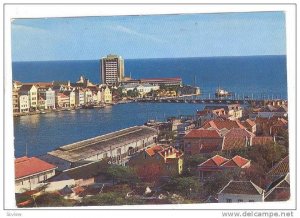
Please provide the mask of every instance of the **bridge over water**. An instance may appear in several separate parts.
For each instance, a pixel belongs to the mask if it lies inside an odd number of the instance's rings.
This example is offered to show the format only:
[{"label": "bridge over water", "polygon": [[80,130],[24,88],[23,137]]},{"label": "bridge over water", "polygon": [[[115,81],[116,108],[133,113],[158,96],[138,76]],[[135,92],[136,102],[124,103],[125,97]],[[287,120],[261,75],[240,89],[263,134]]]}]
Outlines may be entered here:
[{"label": "bridge over water", "polygon": [[287,105],[287,101],[286,99],[270,98],[266,97],[258,98],[247,98],[235,97],[215,98],[217,97],[210,98],[193,95],[185,95],[187,96],[166,97],[146,98],[136,99],[135,102],[156,103],[181,103],[208,104],[246,104],[254,106],[259,105],[259,106],[270,105],[268,104],[275,106]]}]

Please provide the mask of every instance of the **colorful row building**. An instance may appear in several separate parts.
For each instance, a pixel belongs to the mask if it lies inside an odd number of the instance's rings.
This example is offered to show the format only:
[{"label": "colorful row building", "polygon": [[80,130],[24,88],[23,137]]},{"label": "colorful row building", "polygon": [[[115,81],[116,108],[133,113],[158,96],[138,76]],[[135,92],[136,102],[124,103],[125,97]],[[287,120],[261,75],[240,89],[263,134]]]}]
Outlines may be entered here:
[{"label": "colorful row building", "polygon": [[66,108],[73,108],[85,105],[94,104],[112,104],[112,94],[111,87],[103,84],[97,85],[92,84],[89,80],[81,76],[79,80],[75,83],[67,82],[48,82],[26,83],[22,83],[18,81],[13,81],[13,90],[12,94],[13,104],[13,113],[26,113],[39,110],[44,110]]}]

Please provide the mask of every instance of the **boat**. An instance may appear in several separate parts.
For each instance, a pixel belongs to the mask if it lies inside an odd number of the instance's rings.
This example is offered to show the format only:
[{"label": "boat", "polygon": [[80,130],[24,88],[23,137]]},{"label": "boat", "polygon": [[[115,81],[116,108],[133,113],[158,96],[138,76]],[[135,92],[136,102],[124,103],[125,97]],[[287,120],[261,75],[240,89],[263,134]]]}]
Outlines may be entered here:
[{"label": "boat", "polygon": [[221,89],[220,87],[216,90],[215,95],[217,97],[226,97],[231,95],[231,93],[223,89]]},{"label": "boat", "polygon": [[82,109],[93,109],[94,107],[94,105],[90,104],[92,105],[84,105],[83,104]]}]

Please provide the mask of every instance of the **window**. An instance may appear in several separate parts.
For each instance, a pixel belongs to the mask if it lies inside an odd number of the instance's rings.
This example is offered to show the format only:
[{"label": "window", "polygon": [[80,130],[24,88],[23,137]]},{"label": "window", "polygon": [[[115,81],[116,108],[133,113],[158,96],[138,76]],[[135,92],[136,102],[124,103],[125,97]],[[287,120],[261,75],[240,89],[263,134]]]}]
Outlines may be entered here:
[{"label": "window", "polygon": [[232,203],[232,199],[228,199],[227,197],[226,202],[228,203]]},{"label": "window", "polygon": [[238,199],[238,202],[243,202],[243,200],[242,199]]},{"label": "window", "polygon": [[249,200],[249,202],[254,202],[254,200]]}]

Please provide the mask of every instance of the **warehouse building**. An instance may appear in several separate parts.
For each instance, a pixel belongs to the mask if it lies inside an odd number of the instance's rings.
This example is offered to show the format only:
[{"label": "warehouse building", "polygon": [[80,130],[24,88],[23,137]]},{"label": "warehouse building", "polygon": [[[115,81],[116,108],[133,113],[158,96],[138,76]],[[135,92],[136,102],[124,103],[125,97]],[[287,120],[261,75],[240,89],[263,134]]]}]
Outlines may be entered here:
[{"label": "warehouse building", "polygon": [[143,126],[136,126],[124,129],[119,131],[100,136],[66,145],[48,153],[48,154],[41,157],[44,160],[57,166],[58,166],[58,170],[64,170],[78,166],[95,161],[101,160],[105,158],[109,158],[111,163],[121,164],[124,165],[129,157],[140,150],[146,147],[150,147],[156,143],[157,135],[157,130],[149,127]]}]

